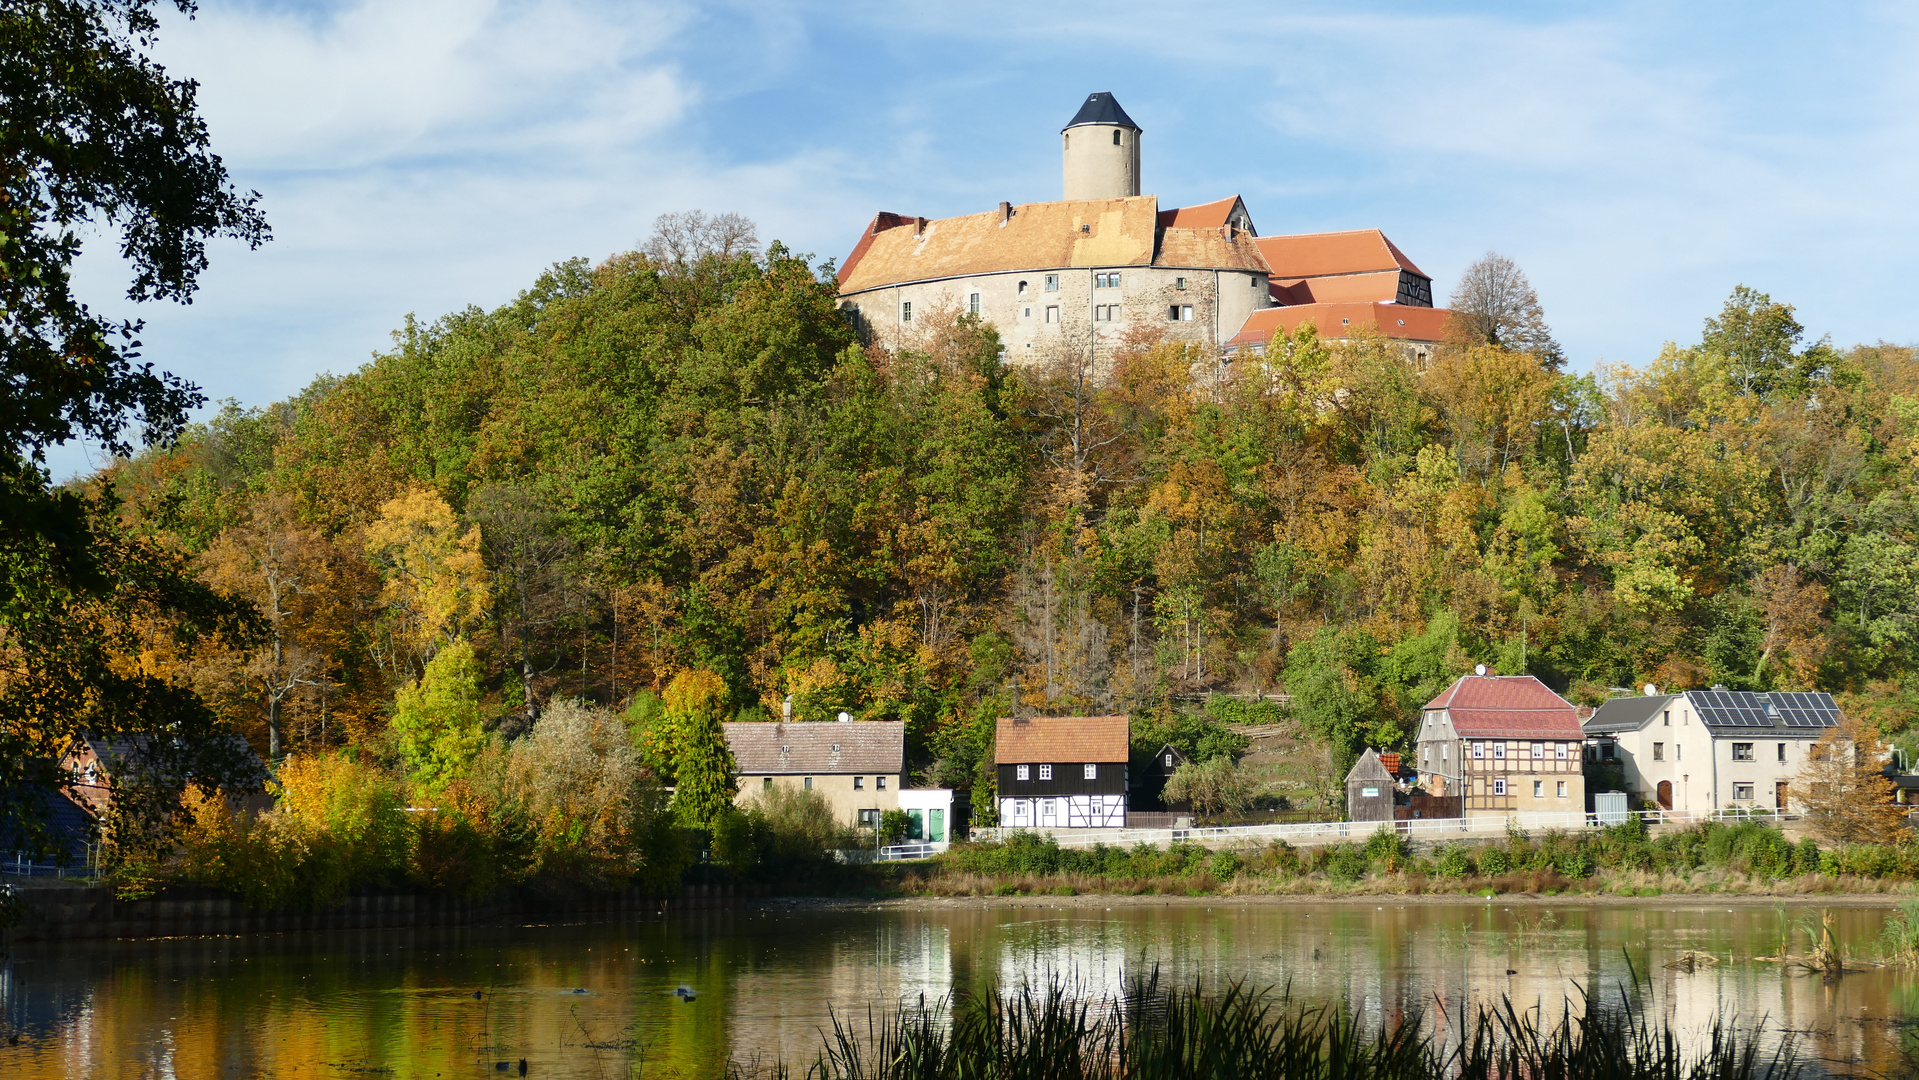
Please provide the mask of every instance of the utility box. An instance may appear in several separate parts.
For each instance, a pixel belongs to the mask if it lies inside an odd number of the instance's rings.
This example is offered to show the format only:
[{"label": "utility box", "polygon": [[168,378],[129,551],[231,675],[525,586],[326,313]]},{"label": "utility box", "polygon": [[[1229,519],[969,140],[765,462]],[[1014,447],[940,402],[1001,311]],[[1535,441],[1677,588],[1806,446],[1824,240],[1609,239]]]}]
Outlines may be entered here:
[{"label": "utility box", "polygon": [[1600,825],[1607,826],[1623,824],[1628,820],[1630,815],[1628,797],[1624,792],[1613,791],[1596,793],[1594,799],[1596,819]]}]

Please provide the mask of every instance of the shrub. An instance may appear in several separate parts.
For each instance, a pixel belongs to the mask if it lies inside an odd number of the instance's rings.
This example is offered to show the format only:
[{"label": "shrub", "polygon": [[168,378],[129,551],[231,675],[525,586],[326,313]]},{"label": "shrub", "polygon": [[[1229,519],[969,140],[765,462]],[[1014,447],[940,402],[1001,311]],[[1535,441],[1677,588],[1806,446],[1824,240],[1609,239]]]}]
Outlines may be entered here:
[{"label": "shrub", "polygon": [[1389,872],[1396,870],[1407,855],[1408,845],[1391,824],[1382,824],[1366,841],[1363,849],[1368,860],[1372,863]]},{"label": "shrub", "polygon": [[911,828],[911,816],[902,810],[895,809],[882,812],[878,827],[878,839],[884,844],[895,844],[907,836]]},{"label": "shrub", "polygon": [[1325,871],[1332,880],[1347,882],[1356,881],[1368,871],[1370,862],[1363,849],[1349,843],[1339,843],[1326,850]]},{"label": "shrub", "polygon": [[1821,855],[1818,845],[1811,837],[1805,837],[1794,847],[1792,872],[1797,875],[1815,874],[1820,871]]},{"label": "shrub", "polygon": [[647,854],[640,842],[651,819],[665,812],[664,793],[644,766],[623,722],[614,712],[575,701],[550,703],[527,736],[514,743],[506,756],[504,781],[490,799],[476,797],[474,818],[491,819],[495,835],[505,839],[517,825],[524,828],[532,842],[527,872],[550,884],[605,889],[625,886]]},{"label": "shrub", "polygon": [[1230,881],[1238,874],[1241,864],[1239,856],[1231,851],[1218,851],[1206,860],[1205,871],[1219,881]]},{"label": "shrub", "polygon": [[1505,849],[1498,847],[1488,847],[1480,852],[1477,859],[1477,869],[1482,874],[1489,875],[1506,874],[1514,868],[1511,856]]},{"label": "shrub", "polygon": [[1473,872],[1473,863],[1464,845],[1450,842],[1441,849],[1436,864],[1436,871],[1440,876],[1453,879],[1460,879]]}]

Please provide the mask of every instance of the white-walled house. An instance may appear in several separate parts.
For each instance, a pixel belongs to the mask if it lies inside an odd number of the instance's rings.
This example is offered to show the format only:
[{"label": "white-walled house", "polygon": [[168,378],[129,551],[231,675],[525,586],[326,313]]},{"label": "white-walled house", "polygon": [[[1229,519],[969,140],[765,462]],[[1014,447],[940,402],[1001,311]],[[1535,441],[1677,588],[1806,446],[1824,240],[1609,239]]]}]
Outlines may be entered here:
[{"label": "white-walled house", "polygon": [[1597,761],[1617,760],[1623,763],[1626,789],[1639,801],[1667,810],[1697,813],[1733,808],[1790,811],[1789,787],[1807,759],[1810,746],[1839,720],[1840,710],[1830,694],[1809,692],[1748,692],[1714,689],[1616,698],[1605,703],[1584,722],[1588,758]]}]

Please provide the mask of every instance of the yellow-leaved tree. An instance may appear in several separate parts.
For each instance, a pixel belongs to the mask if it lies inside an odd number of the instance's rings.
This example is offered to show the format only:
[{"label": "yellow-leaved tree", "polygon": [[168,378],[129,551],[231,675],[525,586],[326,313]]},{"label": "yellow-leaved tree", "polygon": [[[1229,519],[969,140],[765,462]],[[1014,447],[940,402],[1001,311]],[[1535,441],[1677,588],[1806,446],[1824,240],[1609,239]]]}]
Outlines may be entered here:
[{"label": "yellow-leaved tree", "polygon": [[417,487],[381,505],[380,517],[366,529],[365,549],[385,579],[380,599],[385,613],[383,663],[409,675],[417,674],[440,649],[473,631],[485,612],[491,579],[481,551],[481,530],[476,526],[464,528],[451,508],[437,492]]}]

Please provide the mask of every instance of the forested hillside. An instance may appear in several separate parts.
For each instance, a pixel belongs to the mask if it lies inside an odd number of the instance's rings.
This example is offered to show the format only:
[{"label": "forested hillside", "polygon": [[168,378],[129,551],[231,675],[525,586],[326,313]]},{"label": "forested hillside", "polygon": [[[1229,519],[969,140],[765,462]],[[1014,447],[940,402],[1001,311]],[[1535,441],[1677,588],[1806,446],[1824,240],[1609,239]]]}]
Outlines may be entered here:
[{"label": "forested hillside", "polygon": [[513,736],[550,700],[579,697],[644,713],[677,673],[709,670],[739,714],[825,719],[840,710],[908,723],[911,766],[944,785],[973,786],[996,714],[1093,710],[1164,716],[1177,696],[1217,691],[1287,692],[1297,720],[1338,747],[1398,742],[1417,703],[1476,660],[1537,675],[1579,700],[1633,685],[1831,688],[1897,735],[1911,721],[1919,610],[1914,509],[1919,370],[1908,347],[1807,344],[1790,308],[1742,288],[1695,334],[1636,365],[1569,375],[1525,352],[1462,339],[1422,365],[1381,341],[1332,346],[1303,335],[1228,362],[1139,333],[1113,355],[1062,352],[1031,368],[1002,364],[995,334],[967,318],[936,314],[897,339],[861,342],[837,313],[831,276],[775,245],[765,253],[653,245],[653,253],[555,266],[510,304],[406,325],[389,353],[267,409],[231,408],[172,448],[117,465],[106,476],[132,529],[188,556],[207,583],[260,609],[261,638],[155,636],[133,663],[200,692],[265,752],[349,745],[388,755],[404,744],[476,753],[487,729]]}]

